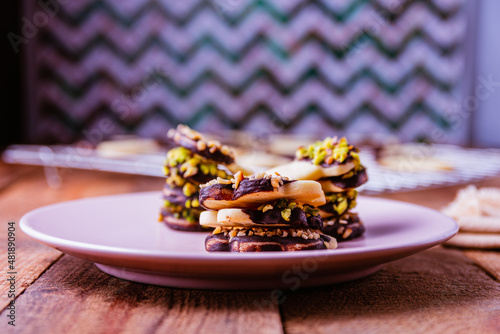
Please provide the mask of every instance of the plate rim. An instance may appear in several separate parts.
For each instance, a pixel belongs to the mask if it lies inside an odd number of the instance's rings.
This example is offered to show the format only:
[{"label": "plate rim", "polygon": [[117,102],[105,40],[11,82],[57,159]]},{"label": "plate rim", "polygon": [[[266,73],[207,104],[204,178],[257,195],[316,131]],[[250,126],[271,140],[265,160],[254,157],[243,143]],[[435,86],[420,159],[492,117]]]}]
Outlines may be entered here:
[{"label": "plate rim", "polygon": [[[446,231],[439,235],[433,235],[417,242],[396,244],[389,247],[384,245],[350,248],[340,248],[329,250],[316,250],[304,252],[278,252],[244,253],[219,252],[213,253],[188,253],[169,251],[134,250],[129,248],[92,244],[87,242],[69,240],[41,232],[30,225],[29,221],[32,217],[49,210],[81,203],[97,201],[104,199],[118,199],[127,197],[142,196],[146,197],[156,195],[160,199],[161,191],[147,191],[121,194],[109,195],[84,198],[60,202],[40,207],[30,211],[23,215],[19,221],[19,226],[23,232],[36,241],[66,253],[65,248],[77,251],[72,253],[94,254],[103,257],[115,258],[125,256],[138,260],[146,259],[151,260],[165,260],[189,262],[197,262],[207,260],[215,262],[252,261],[258,260],[267,262],[286,259],[291,261],[308,257],[346,258],[356,257],[362,254],[374,256],[385,253],[392,253],[396,251],[400,253],[414,253],[439,244],[453,237],[458,231],[458,224],[451,218],[436,210],[415,204],[396,200],[367,196],[359,196],[360,201],[388,202],[411,207],[429,212],[435,215],[440,216],[442,220],[447,221],[450,225]],[[184,232],[188,233],[209,233],[207,232]]]}]

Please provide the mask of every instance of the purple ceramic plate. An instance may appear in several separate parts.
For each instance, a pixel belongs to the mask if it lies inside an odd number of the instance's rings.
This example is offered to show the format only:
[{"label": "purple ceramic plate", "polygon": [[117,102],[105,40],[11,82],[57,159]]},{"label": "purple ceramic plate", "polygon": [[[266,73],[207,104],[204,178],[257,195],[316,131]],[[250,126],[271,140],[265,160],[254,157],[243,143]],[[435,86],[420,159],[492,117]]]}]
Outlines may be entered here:
[{"label": "purple ceramic plate", "polygon": [[436,211],[424,207],[396,201],[359,196],[357,210],[367,229],[363,237],[350,241],[339,243],[338,249],[295,252],[237,253],[209,253],[204,250],[204,240],[208,233],[172,231],[157,220],[162,201],[160,192],[148,192],[90,198],[60,203],[33,210],[22,217],[20,224],[23,231],[33,239],[63,252],[95,263],[99,269],[113,276],[138,282],[176,287],[208,289],[254,289],[291,288],[331,284],[360,278],[376,272],[384,263],[405,257],[446,241],[458,231],[458,226],[453,220]]}]

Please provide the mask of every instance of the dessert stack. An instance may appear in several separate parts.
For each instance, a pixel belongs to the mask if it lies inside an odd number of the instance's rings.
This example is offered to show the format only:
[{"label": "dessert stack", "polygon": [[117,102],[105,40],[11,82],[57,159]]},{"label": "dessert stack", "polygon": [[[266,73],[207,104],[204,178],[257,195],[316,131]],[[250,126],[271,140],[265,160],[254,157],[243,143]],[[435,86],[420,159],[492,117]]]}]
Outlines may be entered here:
[{"label": "dessert stack", "polygon": [[346,138],[328,137],[321,141],[318,141],[306,147],[300,147],[296,152],[295,160],[291,163],[274,168],[267,172],[275,172],[299,180],[317,180],[321,185],[325,195],[326,203],[318,207],[324,223],[323,232],[335,238],[339,241],[349,240],[360,236],[365,232],[365,228],[358,216],[353,210],[356,206],[357,188],[368,181],[366,169],[360,162],[357,148],[349,144]]},{"label": "dessert stack", "polygon": [[249,177],[244,177],[242,173],[238,171],[231,180],[217,179],[200,186],[200,204],[210,211],[201,212],[200,225],[214,228],[213,232],[205,239],[205,249],[210,252],[222,251],[239,252],[288,251],[323,249],[333,249],[337,247],[337,243],[335,239],[321,233],[323,222],[315,206],[325,205],[325,199],[320,183],[313,181],[293,181],[276,173],[270,174],[255,174]]},{"label": "dessert stack", "polygon": [[199,201],[199,185],[217,178],[227,180],[232,177],[229,166],[234,163],[234,153],[226,146],[221,144],[217,141],[208,140],[201,134],[184,125],[180,125],[175,129],[171,129],[168,133],[168,137],[177,146],[168,151],[164,168],[164,173],[166,180],[163,191],[164,204],[160,213],[160,220],[173,229],[187,231],[203,231],[208,229],[199,225],[199,217],[202,210]]}]

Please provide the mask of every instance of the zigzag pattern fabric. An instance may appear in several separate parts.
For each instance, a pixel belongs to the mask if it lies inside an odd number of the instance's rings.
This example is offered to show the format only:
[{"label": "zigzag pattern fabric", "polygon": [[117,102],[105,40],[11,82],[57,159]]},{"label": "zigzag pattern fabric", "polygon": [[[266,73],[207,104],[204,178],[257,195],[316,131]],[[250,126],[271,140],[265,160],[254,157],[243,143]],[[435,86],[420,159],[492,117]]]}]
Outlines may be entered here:
[{"label": "zigzag pattern fabric", "polygon": [[63,4],[37,36],[35,75],[37,80],[35,109],[30,111],[38,116],[35,137],[39,141],[71,142],[85,137],[87,132],[98,129],[104,138],[113,134],[135,133],[148,137],[164,138],[167,129],[181,122],[200,130],[245,129],[267,134],[284,131],[310,133],[320,136],[349,133],[391,133],[407,140],[430,136],[430,129],[444,129],[449,142],[459,142],[462,136],[460,130],[452,126],[445,115],[447,106],[458,103],[457,91],[464,68],[463,42],[467,25],[464,0],[395,1],[391,0],[186,0],[180,1],[158,0],[78,0]]}]

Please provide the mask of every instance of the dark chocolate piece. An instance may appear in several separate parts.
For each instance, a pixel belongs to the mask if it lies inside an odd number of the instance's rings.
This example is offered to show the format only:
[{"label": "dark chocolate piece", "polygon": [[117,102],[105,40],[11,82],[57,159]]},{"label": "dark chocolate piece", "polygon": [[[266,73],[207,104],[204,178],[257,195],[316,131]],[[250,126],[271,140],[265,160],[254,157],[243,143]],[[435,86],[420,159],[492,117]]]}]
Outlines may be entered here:
[{"label": "dark chocolate piece", "polygon": [[230,251],[229,242],[229,236],[224,236],[224,234],[214,234],[216,235],[210,234],[205,240],[205,249],[210,252],[215,252],[222,251],[226,252]]},{"label": "dark chocolate piece", "polygon": [[223,200],[228,201],[233,200],[233,191],[232,184],[221,184],[217,183],[212,185],[200,188],[199,193],[199,197],[200,203],[203,207],[203,203],[207,200]]},{"label": "dark chocolate piece", "polygon": [[167,212],[162,212],[161,216],[161,220],[170,228],[177,230],[185,231],[200,232],[205,232],[211,230],[211,228],[207,228],[202,226],[197,222],[189,222],[188,220],[181,218],[176,218],[171,214]]},{"label": "dark chocolate piece", "polygon": [[186,201],[190,201],[191,203],[194,199],[198,199],[198,195],[197,191],[193,196],[188,197],[184,195],[182,187],[175,187],[171,188],[168,184],[165,184],[163,191],[163,199],[168,201],[173,204],[181,206],[185,206]]},{"label": "dark chocolate piece", "polygon": [[364,167],[356,173],[351,177],[347,178],[343,178],[343,175],[331,177],[322,178],[317,181],[326,181],[330,182],[337,187],[344,189],[353,189],[358,187],[362,185],[368,181],[368,176],[365,168]]},{"label": "dark chocolate piece", "polygon": [[[201,187],[199,193],[200,204],[207,209],[212,209],[203,205],[207,200],[220,201],[227,201],[236,200],[243,196],[255,193],[264,192],[272,192],[275,188],[272,187],[271,179],[263,178],[256,179],[244,178],[239,184],[236,190],[233,189],[233,184],[224,184],[216,183],[205,187]],[[283,180],[283,184],[294,182],[294,180]],[[256,207],[261,204],[256,204]]]},{"label": "dark chocolate piece", "polygon": [[307,217],[306,213],[301,209],[297,207],[291,210],[289,221],[285,220],[282,215],[282,208],[275,208],[268,210],[264,212],[261,210],[255,210],[247,208],[243,208],[242,211],[249,216],[252,221],[257,224],[264,224],[268,225],[279,224],[285,224],[290,226],[294,228],[304,228],[321,229],[323,226],[323,222],[320,216],[316,215]]},{"label": "dark chocolate piece", "polygon": [[253,252],[276,251],[292,251],[311,250],[324,249],[328,248],[323,243],[330,241],[329,236],[322,236],[318,239],[304,239],[300,237],[284,237],[274,236],[270,237],[254,236],[246,236],[238,237],[238,236],[231,238],[222,234],[208,236],[205,241],[206,250],[210,252],[222,251],[239,252]]},{"label": "dark chocolate piece", "polygon": [[[234,191],[233,200],[235,200],[245,195],[253,193],[274,191],[274,188],[271,182],[271,178],[261,178],[257,179],[245,178],[239,183],[238,188]],[[295,181],[293,180],[288,180],[282,179],[283,185],[290,183]]]},{"label": "dark chocolate piece", "polygon": [[339,242],[350,240],[357,238],[363,235],[366,229],[364,225],[357,215],[349,212],[348,217],[342,217],[343,220],[347,220],[347,224],[340,223],[340,219],[336,219],[333,225],[327,225],[328,218],[324,219],[325,223],[322,232],[326,234],[335,238]]}]

